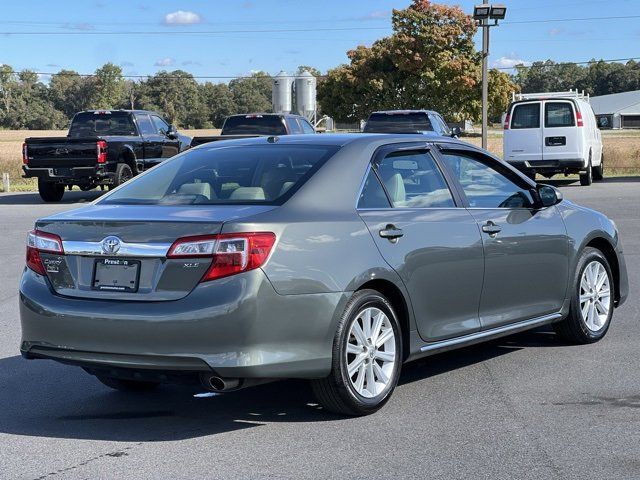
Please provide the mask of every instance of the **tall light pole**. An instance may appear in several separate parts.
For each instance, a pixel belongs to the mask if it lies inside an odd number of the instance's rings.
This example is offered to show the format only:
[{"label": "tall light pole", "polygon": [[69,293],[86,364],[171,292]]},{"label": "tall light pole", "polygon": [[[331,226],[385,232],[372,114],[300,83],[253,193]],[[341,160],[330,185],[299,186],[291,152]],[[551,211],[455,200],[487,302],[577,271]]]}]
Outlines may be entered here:
[{"label": "tall light pole", "polygon": [[505,18],[506,14],[506,6],[500,5],[481,4],[474,7],[473,17],[476,21],[477,25],[483,29],[482,50],[482,148],[486,150],[488,142],[488,67],[490,28],[498,25],[499,21]]}]

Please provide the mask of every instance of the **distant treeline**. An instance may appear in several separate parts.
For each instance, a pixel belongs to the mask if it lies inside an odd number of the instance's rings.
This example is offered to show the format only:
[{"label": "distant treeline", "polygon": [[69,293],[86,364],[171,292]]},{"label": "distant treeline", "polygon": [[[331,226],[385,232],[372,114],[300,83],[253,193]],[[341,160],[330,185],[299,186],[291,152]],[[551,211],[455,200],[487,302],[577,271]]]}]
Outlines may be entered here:
[{"label": "distant treeline", "polygon": [[[73,114],[86,109],[129,108],[156,110],[181,128],[219,128],[225,117],[231,114],[262,111],[267,112],[272,110],[271,94],[272,82],[269,74],[260,71],[246,78],[238,78],[226,83],[198,82],[190,73],[180,70],[170,72],[162,71],[152,76],[136,81],[125,79],[120,67],[108,62],[89,77],[70,70],[64,70],[52,75],[47,83],[41,81],[37,73],[27,70],[16,72],[8,65],[0,65],[0,128],[13,129],[48,129],[65,128]],[[520,89],[523,93],[567,90],[574,87],[594,96],[640,89],[640,63],[633,61],[625,63],[591,62],[585,66],[548,60],[526,67],[517,65],[514,69],[516,73],[503,81],[501,100],[490,111],[493,117],[498,117],[505,107],[507,89]],[[341,112],[346,106],[345,87],[338,83],[339,89],[330,81],[334,71],[329,71],[329,78],[318,79],[318,94],[320,102],[325,104],[325,113],[336,117],[351,120],[350,116]],[[315,69],[303,65],[299,70],[308,69],[317,76],[321,73]],[[428,108],[431,106],[419,104],[413,108]],[[444,112],[450,116],[456,112]]]}]

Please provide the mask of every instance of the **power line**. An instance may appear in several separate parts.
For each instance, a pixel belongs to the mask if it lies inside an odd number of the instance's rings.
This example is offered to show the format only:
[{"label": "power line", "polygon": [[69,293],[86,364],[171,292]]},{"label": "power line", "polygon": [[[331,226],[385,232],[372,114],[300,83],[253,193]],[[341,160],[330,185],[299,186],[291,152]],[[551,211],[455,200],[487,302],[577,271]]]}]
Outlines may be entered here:
[{"label": "power line", "polygon": [[[166,30],[160,31],[156,30],[142,31],[138,30],[120,31],[104,31],[84,30],[62,31],[1,31],[0,35],[15,36],[38,35],[65,36],[69,35],[74,36],[85,35],[92,36],[143,35],[161,36],[166,35],[192,36],[205,35],[218,35],[244,33],[258,34],[263,33],[295,33],[318,32],[357,31],[372,31],[389,30],[390,26],[384,27],[343,27],[299,28],[271,29],[244,29],[222,30],[192,30],[184,31]],[[585,21],[596,21],[638,19],[640,15],[627,15],[625,16],[588,17],[545,19],[516,21],[504,21],[503,25],[530,24]]]}]

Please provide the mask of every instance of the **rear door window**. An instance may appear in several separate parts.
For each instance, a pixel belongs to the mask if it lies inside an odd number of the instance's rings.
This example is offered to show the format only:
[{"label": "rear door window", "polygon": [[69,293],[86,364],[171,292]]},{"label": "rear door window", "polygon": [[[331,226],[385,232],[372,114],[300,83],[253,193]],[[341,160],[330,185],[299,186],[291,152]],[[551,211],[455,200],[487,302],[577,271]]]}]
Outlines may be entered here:
[{"label": "rear door window", "polygon": [[302,130],[297,121],[296,118],[292,117],[285,117],[286,121],[289,131],[290,134],[301,134]]},{"label": "rear door window", "polygon": [[510,127],[512,129],[519,129],[540,128],[540,102],[536,102],[532,103],[519,104],[514,107]]},{"label": "rear door window", "polygon": [[152,115],[151,118],[158,134],[166,134],[168,131],[168,125],[164,120],[159,117],[155,115]]},{"label": "rear door window", "polygon": [[316,132],[312,125],[307,121],[303,119],[299,119],[299,122],[302,128],[304,134],[315,134]]},{"label": "rear door window", "polygon": [[575,119],[572,104],[568,102],[545,102],[545,127],[549,128],[558,127],[570,127],[575,126]]},{"label": "rear door window", "polygon": [[150,119],[149,115],[145,114],[137,114],[136,117],[137,122],[141,135],[152,135],[156,134],[156,130]]},{"label": "rear door window", "polygon": [[[430,153],[423,151],[397,151],[389,154],[374,166],[375,172],[382,182],[388,199],[394,208],[444,208],[455,207],[453,197],[443,176]],[[384,208],[385,200],[375,182],[372,170],[365,183],[359,204],[359,208]]]}]

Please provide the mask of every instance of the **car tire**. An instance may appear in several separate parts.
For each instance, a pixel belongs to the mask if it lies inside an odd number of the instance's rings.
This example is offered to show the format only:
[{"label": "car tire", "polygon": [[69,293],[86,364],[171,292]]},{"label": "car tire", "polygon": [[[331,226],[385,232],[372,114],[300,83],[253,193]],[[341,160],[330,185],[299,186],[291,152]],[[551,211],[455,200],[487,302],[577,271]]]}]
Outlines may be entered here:
[{"label": "car tire", "polygon": [[110,190],[114,189],[132,178],[133,178],[133,173],[131,167],[128,165],[123,163],[119,163],[116,168],[115,176],[113,182],[109,187],[109,191]]},{"label": "car tire", "polygon": [[149,382],[125,379],[120,379],[107,376],[99,375],[95,377],[105,385],[113,389],[124,392],[143,392],[150,391],[158,387],[159,383],[157,382]]},{"label": "car tire", "polygon": [[580,184],[583,186],[588,186],[592,184],[593,180],[593,170],[591,162],[591,159],[590,159],[587,167],[586,172],[580,174]]},{"label": "car tire", "polygon": [[564,340],[574,344],[587,344],[597,342],[605,336],[608,330],[614,309],[615,287],[614,279],[609,263],[600,250],[588,247],[583,250],[578,261],[571,286],[571,300],[569,313],[565,319],[553,325],[555,332]]},{"label": "car tire", "polygon": [[38,190],[39,194],[43,201],[48,202],[58,202],[63,198],[65,186],[62,184],[60,184],[38,180]]},{"label": "car tire", "polygon": [[[339,322],[333,343],[331,372],[328,377],[311,381],[311,387],[317,399],[325,410],[344,415],[360,416],[371,414],[383,407],[392,395],[399,378],[403,358],[401,329],[395,312],[392,306],[384,296],[375,290],[365,289],[354,293],[347,304]],[[349,375],[349,369],[356,367]]]},{"label": "car tire", "polygon": [[603,180],[604,176],[604,157],[602,154],[601,158],[600,165],[596,167],[593,168],[593,178],[595,181],[599,181]]}]

